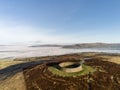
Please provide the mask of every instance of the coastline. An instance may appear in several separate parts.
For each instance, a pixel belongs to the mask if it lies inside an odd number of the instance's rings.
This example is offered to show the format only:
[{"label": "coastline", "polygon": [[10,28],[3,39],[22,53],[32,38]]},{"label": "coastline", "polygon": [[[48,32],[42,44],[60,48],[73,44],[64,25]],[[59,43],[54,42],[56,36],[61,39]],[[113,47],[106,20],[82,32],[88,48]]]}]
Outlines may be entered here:
[{"label": "coastline", "polygon": [[63,48],[63,46],[59,47],[51,46],[38,47],[22,46],[4,46],[6,47],[1,47],[0,54],[0,60],[3,59],[8,59],[23,58],[37,57],[50,56],[59,55],[72,54],[76,53],[89,52],[94,52],[98,53],[96,52],[103,53],[107,53],[118,54],[116,53],[120,54],[120,49],[118,48],[119,49],[109,48],[75,48],[73,47],[69,48],[65,47],[67,48]]}]

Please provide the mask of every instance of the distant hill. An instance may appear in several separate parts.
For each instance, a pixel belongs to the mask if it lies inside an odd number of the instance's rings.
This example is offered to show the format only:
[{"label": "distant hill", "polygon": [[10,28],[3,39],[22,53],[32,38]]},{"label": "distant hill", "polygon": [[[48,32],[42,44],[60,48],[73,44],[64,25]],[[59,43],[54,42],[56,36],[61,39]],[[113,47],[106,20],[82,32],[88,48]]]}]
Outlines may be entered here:
[{"label": "distant hill", "polygon": [[112,48],[115,47],[113,48],[117,47],[115,48],[120,47],[120,43],[111,44],[113,43],[110,44],[106,43],[81,43],[83,44],[78,44],[68,45],[64,45],[63,48]]},{"label": "distant hill", "polygon": [[80,49],[93,48],[97,48],[98,50],[98,48],[102,49],[100,48],[105,49],[114,49],[118,50],[119,49],[120,51],[120,43],[83,43],[79,44],[65,45],[54,44],[50,44],[36,45],[32,45],[28,47],[59,47],[67,49]]},{"label": "distant hill", "polygon": [[50,44],[47,44],[43,45],[33,45],[29,47],[62,47],[62,45],[58,45]]}]

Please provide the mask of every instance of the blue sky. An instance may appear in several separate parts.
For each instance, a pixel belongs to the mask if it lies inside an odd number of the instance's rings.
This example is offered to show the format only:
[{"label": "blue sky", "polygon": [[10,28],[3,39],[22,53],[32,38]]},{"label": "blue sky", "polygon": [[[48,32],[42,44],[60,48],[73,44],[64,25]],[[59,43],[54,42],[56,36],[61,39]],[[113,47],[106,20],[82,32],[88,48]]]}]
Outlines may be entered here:
[{"label": "blue sky", "polygon": [[0,0],[0,44],[7,43],[24,42],[35,41],[39,41],[45,43],[80,43],[101,42],[107,42],[120,43],[120,0]]}]

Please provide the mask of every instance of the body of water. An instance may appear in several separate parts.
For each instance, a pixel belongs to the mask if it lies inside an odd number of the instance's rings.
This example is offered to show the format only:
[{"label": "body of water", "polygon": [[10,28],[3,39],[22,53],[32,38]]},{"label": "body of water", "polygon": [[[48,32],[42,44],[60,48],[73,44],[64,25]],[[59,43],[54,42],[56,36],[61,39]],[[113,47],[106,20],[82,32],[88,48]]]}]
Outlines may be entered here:
[{"label": "body of water", "polygon": [[120,47],[116,46],[118,47],[103,48],[97,48],[81,49],[67,49],[59,47],[36,47],[20,46],[0,46],[0,59],[5,58],[17,58],[21,57],[19,58],[30,57],[35,57],[44,56],[59,55],[74,53],[85,52],[99,52],[114,53],[120,53]]}]

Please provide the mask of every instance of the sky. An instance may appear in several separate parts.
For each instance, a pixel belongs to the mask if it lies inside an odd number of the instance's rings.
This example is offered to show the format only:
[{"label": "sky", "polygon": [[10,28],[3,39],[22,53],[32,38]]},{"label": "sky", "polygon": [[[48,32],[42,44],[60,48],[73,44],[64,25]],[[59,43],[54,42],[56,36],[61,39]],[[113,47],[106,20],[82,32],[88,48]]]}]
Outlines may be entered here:
[{"label": "sky", "polygon": [[95,42],[112,43],[120,43],[120,0],[0,0],[0,44],[17,43],[21,42],[22,43],[36,42],[45,43],[51,43],[51,44],[55,43],[59,44],[60,43],[91,43]]}]

